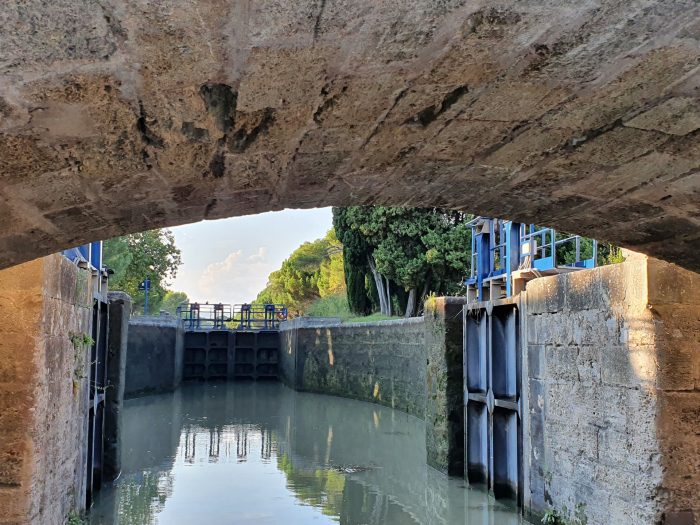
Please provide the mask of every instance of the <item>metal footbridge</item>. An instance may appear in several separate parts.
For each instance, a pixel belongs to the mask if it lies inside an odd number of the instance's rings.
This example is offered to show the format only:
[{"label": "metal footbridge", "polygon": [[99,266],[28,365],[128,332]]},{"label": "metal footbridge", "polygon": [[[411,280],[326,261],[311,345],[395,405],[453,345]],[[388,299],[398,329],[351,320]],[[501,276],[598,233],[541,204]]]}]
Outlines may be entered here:
[{"label": "metal footbridge", "polygon": [[472,229],[471,243],[471,274],[465,282],[468,301],[487,301],[510,297],[522,291],[527,281],[536,277],[593,268],[596,266],[598,247],[597,241],[576,235],[571,235],[558,232],[551,228],[488,217],[477,217],[467,224]]}]

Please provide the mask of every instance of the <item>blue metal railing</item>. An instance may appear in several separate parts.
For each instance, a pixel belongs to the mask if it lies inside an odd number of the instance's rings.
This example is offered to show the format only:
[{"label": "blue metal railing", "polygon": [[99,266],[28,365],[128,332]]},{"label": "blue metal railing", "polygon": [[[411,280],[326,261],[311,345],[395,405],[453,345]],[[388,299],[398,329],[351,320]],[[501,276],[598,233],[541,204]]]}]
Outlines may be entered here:
[{"label": "blue metal railing", "polygon": [[[520,252],[521,264],[527,256],[531,256],[530,267],[540,271],[544,271],[560,267],[583,268],[592,268],[596,267],[598,244],[596,240],[592,240],[592,250],[591,257],[584,258],[582,252],[582,237],[578,235],[571,235],[562,239],[557,239],[557,233],[553,228],[539,227],[533,224],[527,225],[522,224],[520,232]],[[558,256],[563,248],[568,246],[573,247],[573,261],[562,261]]]},{"label": "blue metal railing", "polygon": [[279,328],[279,323],[288,319],[288,310],[285,305],[275,304],[269,304],[257,305],[253,304],[193,303],[186,302],[177,307],[177,316],[182,319],[186,330],[209,330],[220,329],[253,331],[260,330],[274,330]]},{"label": "blue metal railing", "polygon": [[[596,266],[598,243],[591,239],[591,257],[584,257],[582,243],[584,238],[577,235],[568,235],[563,238],[557,238],[557,233],[553,228],[540,227],[533,224],[523,224],[505,220],[485,217],[478,217],[467,223],[471,230],[471,265],[469,278],[464,281],[466,285],[475,287],[477,294],[477,300],[483,300],[484,281],[505,275],[506,297],[512,294],[512,273],[520,269],[529,269],[544,271],[560,268],[592,268]],[[567,251],[570,259],[565,261],[561,255]]]}]

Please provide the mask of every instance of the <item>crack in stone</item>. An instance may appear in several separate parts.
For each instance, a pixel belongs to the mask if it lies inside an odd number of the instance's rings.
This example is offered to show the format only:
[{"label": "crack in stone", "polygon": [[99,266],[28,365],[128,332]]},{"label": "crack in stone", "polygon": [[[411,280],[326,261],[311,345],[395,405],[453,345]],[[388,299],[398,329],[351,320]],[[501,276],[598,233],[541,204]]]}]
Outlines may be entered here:
[{"label": "crack in stone", "polygon": [[623,126],[622,117],[615,120],[598,128],[588,130],[578,137],[572,138],[569,144],[563,149],[566,151],[572,151],[585,143],[589,142],[606,133],[615,129]]},{"label": "crack in stone", "polygon": [[318,40],[320,35],[320,23],[326,7],[327,0],[321,0],[320,7],[315,20],[313,32],[313,40],[315,44]]},{"label": "crack in stone", "polygon": [[448,110],[466,94],[469,92],[468,85],[463,85],[456,88],[444,96],[439,105],[432,105],[425,108],[415,116],[408,119],[403,124],[411,124],[418,123],[424,128],[428,126]]},{"label": "crack in stone", "polygon": [[227,135],[225,133],[217,142],[217,150],[209,164],[209,170],[203,173],[204,178],[211,175],[215,178],[221,178],[224,176],[226,167],[225,158],[225,151],[227,139]]},{"label": "crack in stone", "polygon": [[164,140],[156,134],[150,129],[146,112],[142,101],[139,101],[139,116],[137,120],[137,128],[142,138],[147,145],[162,149],[164,146]]},{"label": "crack in stone", "polygon": [[410,85],[407,85],[398,92],[394,97],[393,101],[391,105],[379,118],[375,123],[371,131],[367,137],[363,142],[360,147],[360,149],[364,149],[371,140],[377,133],[382,124],[384,123],[390,114],[396,107],[399,103],[406,95],[410,89]]},{"label": "crack in stone", "polygon": [[[313,114],[313,121],[320,125],[321,122],[321,117],[323,113],[334,106],[339,96],[343,94],[347,91],[348,87],[346,84],[341,89],[340,93],[336,93],[327,98],[324,99],[321,104],[319,104]],[[325,84],[321,91],[321,96],[326,97],[329,92],[331,84]]]},{"label": "crack in stone", "polygon": [[217,200],[218,199],[214,198],[213,199],[209,201],[205,209],[204,213],[204,217],[205,219],[209,217],[211,213],[215,208],[217,204]]}]

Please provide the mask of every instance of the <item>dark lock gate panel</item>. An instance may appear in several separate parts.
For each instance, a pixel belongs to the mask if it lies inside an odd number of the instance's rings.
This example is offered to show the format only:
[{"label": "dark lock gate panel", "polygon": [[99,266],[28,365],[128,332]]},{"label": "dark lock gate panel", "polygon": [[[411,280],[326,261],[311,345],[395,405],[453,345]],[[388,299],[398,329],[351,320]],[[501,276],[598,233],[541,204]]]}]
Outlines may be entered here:
[{"label": "dark lock gate panel", "polygon": [[96,299],[93,306],[92,335],[93,342],[90,352],[89,395],[87,457],[86,470],[86,505],[89,507],[96,492],[101,488],[104,465],[104,431],[105,397],[107,386],[107,368],[108,318],[108,303]]},{"label": "dark lock gate panel", "polygon": [[464,378],[466,475],[470,483],[483,484],[498,498],[507,498],[522,503],[522,432],[520,403],[521,389],[521,361],[519,339],[519,319],[517,307],[513,303],[479,308],[465,308],[464,321]]},{"label": "dark lock gate panel", "polygon": [[246,331],[234,330],[187,330],[185,334],[185,343],[183,367],[183,379],[199,381],[215,380],[250,379],[278,379],[278,366],[280,346],[279,331],[275,330]]}]

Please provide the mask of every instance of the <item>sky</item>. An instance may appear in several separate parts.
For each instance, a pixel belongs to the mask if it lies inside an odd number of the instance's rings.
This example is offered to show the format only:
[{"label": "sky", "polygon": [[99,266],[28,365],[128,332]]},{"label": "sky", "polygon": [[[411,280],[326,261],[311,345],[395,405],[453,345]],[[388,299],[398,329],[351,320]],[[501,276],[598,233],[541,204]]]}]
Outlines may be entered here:
[{"label": "sky", "polygon": [[252,301],[265,286],[270,273],[280,268],[282,262],[302,243],[323,237],[332,226],[331,207],[307,210],[286,210],[242,217],[201,222],[172,228],[176,243],[182,253],[182,264],[175,279],[167,286],[172,290],[186,292],[191,301],[205,302],[240,303]]}]

